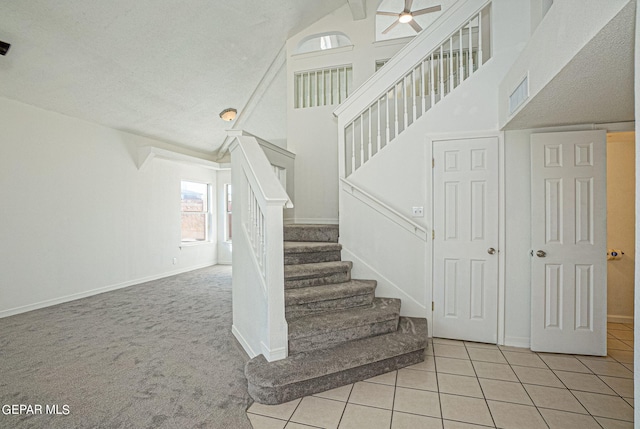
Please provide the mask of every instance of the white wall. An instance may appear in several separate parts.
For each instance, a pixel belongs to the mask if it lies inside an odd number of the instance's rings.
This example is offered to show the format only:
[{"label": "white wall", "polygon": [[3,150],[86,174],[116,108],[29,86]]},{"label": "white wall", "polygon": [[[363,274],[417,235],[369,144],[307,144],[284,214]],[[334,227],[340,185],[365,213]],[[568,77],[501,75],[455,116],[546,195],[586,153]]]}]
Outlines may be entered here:
[{"label": "white wall", "polygon": [[610,322],[633,323],[634,266],[635,259],[635,133],[631,132],[611,133],[607,135],[607,248],[612,249],[621,249],[624,253],[621,259],[609,260],[607,264],[607,314]]},{"label": "white wall", "polygon": [[[136,165],[138,147],[148,145],[170,148],[167,144],[83,121],[6,99],[0,97],[0,198],[2,205],[0,216],[0,317],[121,287],[216,263],[216,242],[191,246],[180,246],[180,179],[217,183],[214,170],[155,159],[140,172]],[[187,155],[198,155],[184,150]]]}]

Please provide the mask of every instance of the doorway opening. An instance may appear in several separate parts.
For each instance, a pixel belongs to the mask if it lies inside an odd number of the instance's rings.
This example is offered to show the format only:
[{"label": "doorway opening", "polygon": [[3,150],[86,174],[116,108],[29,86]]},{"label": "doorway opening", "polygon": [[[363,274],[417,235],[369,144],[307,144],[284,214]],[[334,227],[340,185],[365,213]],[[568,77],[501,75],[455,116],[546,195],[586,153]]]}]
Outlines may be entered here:
[{"label": "doorway opening", "polygon": [[609,337],[607,338],[609,353],[633,352],[634,290],[635,239],[635,131],[607,133],[607,246],[608,250],[607,273],[607,316]]}]

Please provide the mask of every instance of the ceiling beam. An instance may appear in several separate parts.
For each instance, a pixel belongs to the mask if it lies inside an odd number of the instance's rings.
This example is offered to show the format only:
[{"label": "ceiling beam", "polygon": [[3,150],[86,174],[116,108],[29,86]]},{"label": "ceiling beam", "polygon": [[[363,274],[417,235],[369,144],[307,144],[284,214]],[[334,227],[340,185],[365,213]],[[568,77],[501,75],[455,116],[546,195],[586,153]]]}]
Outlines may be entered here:
[{"label": "ceiling beam", "polygon": [[366,18],[366,0],[347,0],[354,20],[361,20]]}]

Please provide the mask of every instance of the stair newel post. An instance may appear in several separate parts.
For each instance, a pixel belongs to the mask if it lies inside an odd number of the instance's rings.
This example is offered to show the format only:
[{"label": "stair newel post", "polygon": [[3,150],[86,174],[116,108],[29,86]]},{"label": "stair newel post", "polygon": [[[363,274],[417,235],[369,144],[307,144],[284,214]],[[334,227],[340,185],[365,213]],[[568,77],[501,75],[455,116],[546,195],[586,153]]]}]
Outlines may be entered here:
[{"label": "stair newel post", "polygon": [[267,287],[268,317],[268,325],[266,331],[267,348],[275,358],[285,358],[288,354],[287,340],[288,336],[288,326],[285,317],[283,235],[283,206],[281,202],[267,202],[266,212],[265,239],[265,257],[266,267],[265,274]]},{"label": "stair newel post", "polygon": [[238,216],[233,219],[234,237],[233,265],[241,268],[233,271],[233,323],[232,332],[250,356],[262,354],[266,360],[271,361],[287,358],[288,348],[288,326],[285,318],[284,281],[283,209],[293,207],[285,190],[277,178],[261,145],[254,136],[248,135],[241,130],[232,130],[227,133],[236,139],[231,145],[232,185],[238,192]]}]

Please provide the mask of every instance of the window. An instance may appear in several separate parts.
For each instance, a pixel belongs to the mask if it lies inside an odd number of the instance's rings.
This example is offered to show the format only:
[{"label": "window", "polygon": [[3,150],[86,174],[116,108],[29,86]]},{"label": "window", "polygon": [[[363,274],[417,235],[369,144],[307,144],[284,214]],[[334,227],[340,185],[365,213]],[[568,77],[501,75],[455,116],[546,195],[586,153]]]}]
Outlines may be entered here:
[{"label": "window", "polygon": [[209,235],[211,219],[210,210],[210,184],[186,181],[181,181],[181,242],[201,242],[209,240]]},{"label": "window", "polygon": [[232,188],[231,184],[225,184],[224,188],[225,194],[225,232],[226,230],[225,239],[227,241],[232,241]]},{"label": "window", "polygon": [[339,32],[327,32],[329,33],[316,34],[308,36],[301,41],[298,45],[295,52],[297,54],[319,51],[323,51],[348,46],[352,46],[352,42],[346,34]]}]

